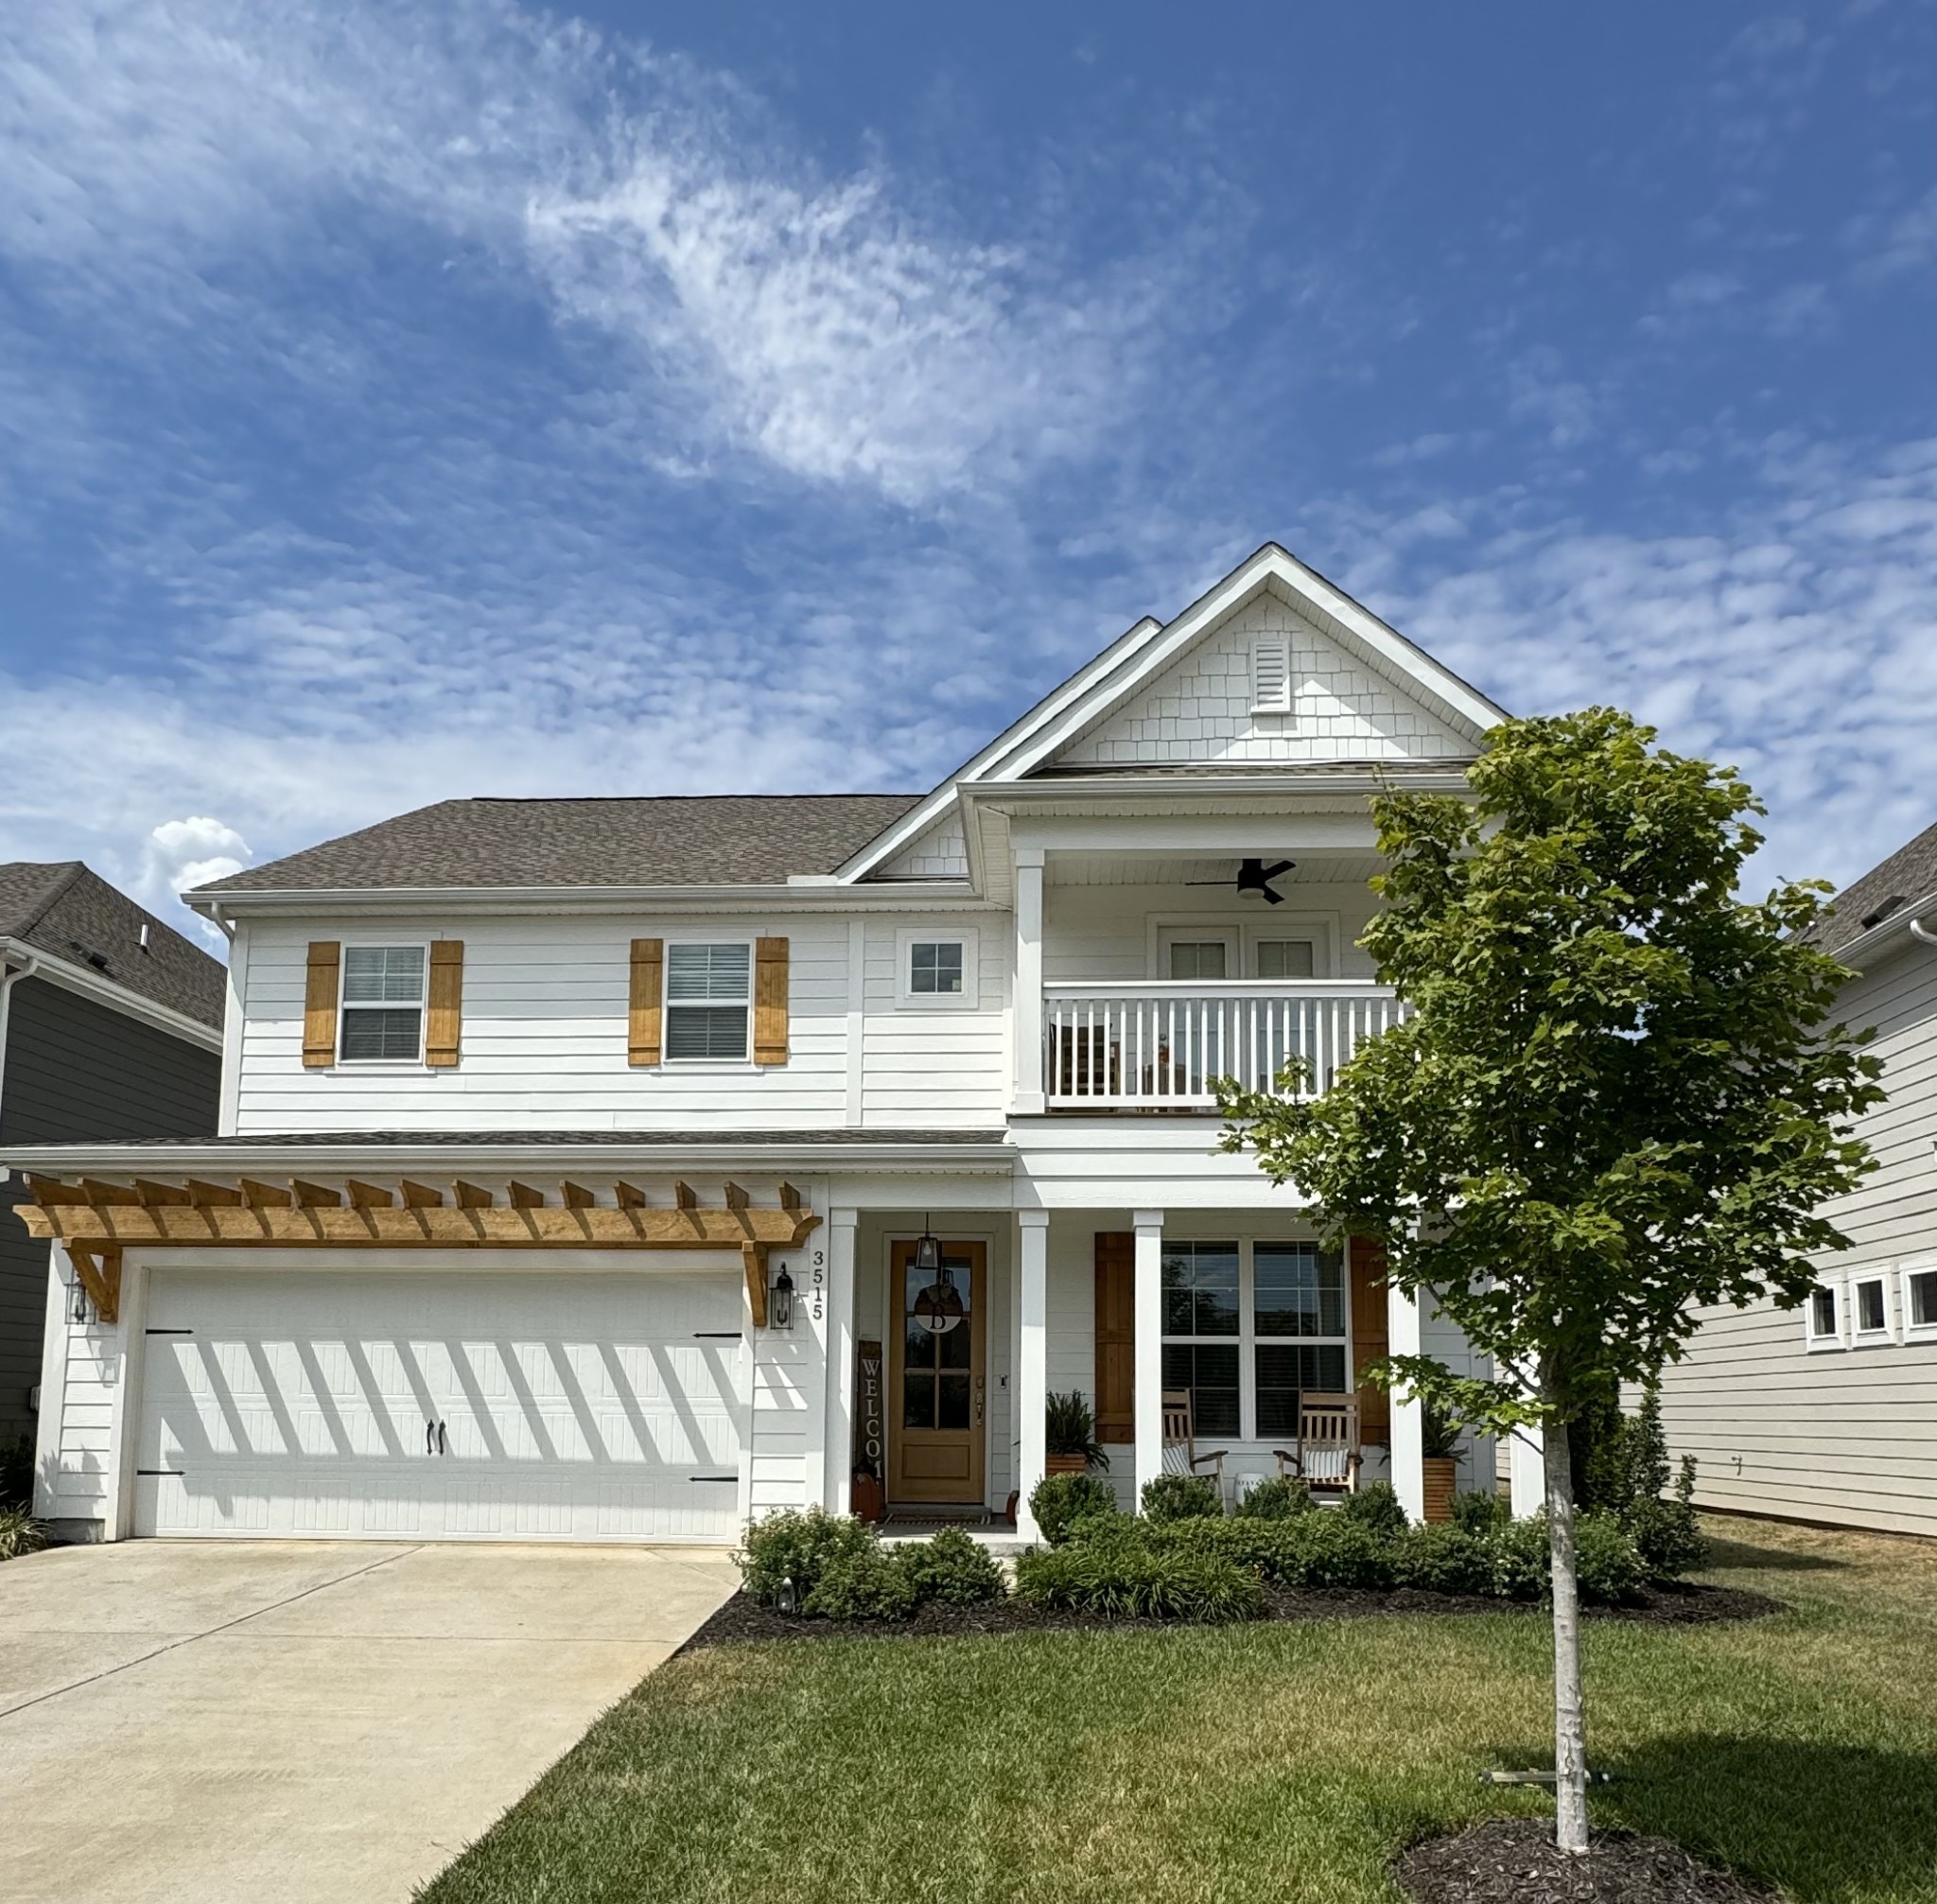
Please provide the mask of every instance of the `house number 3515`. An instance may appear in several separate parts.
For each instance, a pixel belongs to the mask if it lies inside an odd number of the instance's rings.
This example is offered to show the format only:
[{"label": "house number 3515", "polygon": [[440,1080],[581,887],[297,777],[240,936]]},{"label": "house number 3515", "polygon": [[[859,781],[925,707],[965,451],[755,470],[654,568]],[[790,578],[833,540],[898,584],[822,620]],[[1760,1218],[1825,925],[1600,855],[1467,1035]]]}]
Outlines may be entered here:
[{"label": "house number 3515", "polygon": [[825,1251],[817,1249],[811,1255],[811,1319],[818,1321],[823,1319],[824,1311],[823,1301],[826,1277]]}]

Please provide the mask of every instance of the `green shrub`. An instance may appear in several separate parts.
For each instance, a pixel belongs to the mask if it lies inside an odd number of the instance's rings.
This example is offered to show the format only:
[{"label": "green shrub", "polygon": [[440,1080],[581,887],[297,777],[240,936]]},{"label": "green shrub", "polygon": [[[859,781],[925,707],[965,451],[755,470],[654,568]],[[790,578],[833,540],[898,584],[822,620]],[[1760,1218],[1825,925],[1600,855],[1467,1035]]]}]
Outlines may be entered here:
[{"label": "green shrub", "polygon": [[1394,1543],[1390,1553],[1395,1584],[1425,1591],[1451,1594],[1492,1594],[1493,1587],[1493,1569],[1488,1536],[1454,1524],[1411,1527]]},{"label": "green shrub", "polygon": [[0,1563],[42,1550],[46,1545],[45,1531],[26,1508],[0,1507]]},{"label": "green shrub", "polygon": [[1590,1410],[1569,1427],[1570,1450],[1579,1441],[1585,1452],[1576,1460],[1577,1502],[1583,1512],[1600,1511],[1613,1514],[1632,1538],[1649,1580],[1678,1579],[1701,1562],[1707,1551],[1692,1504],[1696,1470],[1692,1457],[1684,1457],[1673,1490],[1669,1492],[1670,1464],[1657,1390],[1651,1388],[1643,1392],[1636,1413],[1625,1416],[1613,1403]]},{"label": "green shrub", "polygon": [[1334,1510],[1279,1524],[1276,1578],[1288,1586],[1306,1589],[1345,1588],[1380,1589],[1394,1583],[1394,1540],[1381,1537],[1361,1521]]},{"label": "green shrub", "polygon": [[1265,1521],[1284,1519],[1318,1511],[1308,1486],[1301,1477],[1280,1476],[1262,1479],[1238,1500],[1233,1512],[1239,1518]]},{"label": "green shrub", "polygon": [[1087,1474],[1046,1475],[1032,1493],[1029,1505],[1042,1537],[1052,1546],[1061,1545],[1077,1520],[1117,1516],[1116,1496],[1108,1483]]},{"label": "green shrub", "polygon": [[1406,1529],[1406,1515],[1391,1483],[1381,1479],[1343,1496],[1337,1511],[1349,1521],[1365,1528],[1376,1537],[1388,1540],[1395,1539]]},{"label": "green shrub", "polygon": [[906,1617],[916,1605],[916,1590],[908,1568],[899,1563],[894,1551],[872,1540],[864,1546],[839,1555],[825,1566],[801,1608],[809,1616],[848,1620],[876,1620]]},{"label": "green shrub", "polygon": [[762,1605],[776,1605],[785,1580],[793,1580],[798,1607],[803,1605],[825,1572],[837,1562],[878,1546],[871,1528],[852,1518],[831,1515],[818,1506],[805,1511],[783,1511],[748,1523],[735,1556],[748,1596]]},{"label": "green shrub", "polygon": [[1488,1542],[1492,1578],[1492,1591],[1501,1598],[1517,1600],[1539,1600],[1546,1595],[1549,1578],[1548,1536],[1544,1512],[1524,1520],[1510,1520],[1494,1529]]},{"label": "green shrub", "polygon": [[1614,1514],[1596,1511],[1579,1516],[1576,1526],[1576,1552],[1579,1590],[1583,1602],[1612,1605],[1632,1598],[1647,1580],[1647,1570],[1631,1532]]},{"label": "green shrub", "polygon": [[1143,1513],[1151,1521],[1162,1522],[1222,1516],[1222,1498],[1216,1482],[1207,1476],[1162,1473],[1144,1485],[1142,1494]]},{"label": "green shrub", "polygon": [[926,1541],[904,1544],[890,1550],[908,1580],[917,1604],[934,1601],[951,1605],[977,1604],[1001,1599],[1006,1591],[1002,1570],[990,1553],[960,1529],[948,1528]]},{"label": "green shrub", "polygon": [[1511,1520],[1509,1501],[1496,1492],[1475,1490],[1457,1494],[1453,1504],[1453,1524],[1473,1534],[1484,1536]]},{"label": "green shrub", "polygon": [[1049,1609],[1078,1612],[1104,1617],[1149,1617],[1227,1622],[1256,1617],[1264,1607],[1263,1588],[1255,1572],[1210,1551],[1154,1548],[1131,1537],[1077,1542],[1055,1548],[1027,1551],[1017,1560],[1017,1594],[1025,1600]]},{"label": "green shrub", "polygon": [[1620,1517],[1636,1546],[1649,1580],[1656,1581],[1678,1579],[1702,1563],[1709,1552],[1708,1543],[1701,1531],[1692,1502],[1696,1475],[1694,1457],[1684,1456],[1672,1497],[1658,1495],[1633,1499]]},{"label": "green shrub", "polygon": [[1127,1526],[1138,1529],[1137,1543],[1152,1551],[1206,1555],[1226,1560],[1270,1579],[1277,1579],[1282,1551],[1279,1536],[1283,1522],[1197,1517],[1165,1522],[1125,1519]]}]

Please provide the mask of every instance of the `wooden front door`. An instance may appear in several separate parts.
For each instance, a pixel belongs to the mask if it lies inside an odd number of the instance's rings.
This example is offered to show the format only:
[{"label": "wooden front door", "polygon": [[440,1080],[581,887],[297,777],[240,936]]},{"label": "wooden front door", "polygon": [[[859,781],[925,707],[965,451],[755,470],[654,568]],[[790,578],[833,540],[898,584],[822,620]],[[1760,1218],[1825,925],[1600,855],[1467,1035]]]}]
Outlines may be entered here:
[{"label": "wooden front door", "polygon": [[914,1242],[896,1242],[891,1253],[889,1499],[899,1503],[974,1504],[985,1499],[986,1279],[985,1245],[943,1242],[939,1276],[916,1269]]}]

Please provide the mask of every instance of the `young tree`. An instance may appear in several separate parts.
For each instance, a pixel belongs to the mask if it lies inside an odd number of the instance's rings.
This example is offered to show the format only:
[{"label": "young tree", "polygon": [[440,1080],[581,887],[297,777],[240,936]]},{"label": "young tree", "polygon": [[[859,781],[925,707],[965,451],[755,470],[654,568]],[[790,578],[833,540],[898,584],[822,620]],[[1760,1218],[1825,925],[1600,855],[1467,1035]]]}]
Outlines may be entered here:
[{"label": "young tree", "polygon": [[1614,710],[1502,725],[1470,775],[1473,798],[1385,792],[1372,805],[1387,872],[1373,883],[1386,903],[1362,941],[1411,1015],[1362,1049],[1322,1093],[1225,1092],[1226,1148],[1252,1148],[1265,1172],[1312,1197],[1326,1234],[1383,1239],[1395,1287],[1432,1299],[1493,1364],[1497,1380],[1459,1379],[1429,1357],[1393,1356],[1388,1378],[1494,1434],[1537,1424],[1544,1434],[1554,1625],[1558,1843],[1584,1852],[1587,1829],[1569,1423],[1681,1354],[1699,1303],[1803,1302],[1815,1276],[1807,1255],[1847,1247],[1819,1206],[1852,1188],[1871,1165],[1847,1122],[1882,1096],[1859,1037],[1824,1022],[1846,973],[1804,936],[1823,907],[1821,883],[1784,883],[1759,904],[1736,897],[1743,863],[1761,841],[1746,816],[1764,811],[1736,773],[1654,748],[1654,731]]}]

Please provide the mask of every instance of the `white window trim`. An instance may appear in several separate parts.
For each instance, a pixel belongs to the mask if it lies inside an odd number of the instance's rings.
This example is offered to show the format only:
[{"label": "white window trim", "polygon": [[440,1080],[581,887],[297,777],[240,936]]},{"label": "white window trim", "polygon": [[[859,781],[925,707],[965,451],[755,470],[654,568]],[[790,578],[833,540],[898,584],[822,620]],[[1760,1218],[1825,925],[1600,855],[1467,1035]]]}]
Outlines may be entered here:
[{"label": "white window trim", "polygon": [[1911,1285],[1913,1278],[1923,1275],[1937,1274],[1937,1255],[1903,1263],[1898,1268],[1898,1294],[1901,1340],[1905,1343],[1937,1342],[1937,1320],[1921,1324],[1914,1322]]},{"label": "white window trim", "polygon": [[1236,1244],[1239,1255],[1239,1333],[1236,1337],[1161,1335],[1160,1347],[1236,1343],[1239,1348],[1239,1433],[1233,1436],[1195,1436],[1202,1446],[1230,1450],[1257,1450],[1275,1446],[1285,1438],[1261,1439],[1257,1427],[1256,1348],[1263,1346],[1343,1346],[1347,1389],[1352,1389],[1352,1351],[1353,1323],[1350,1265],[1341,1255],[1341,1288],[1344,1332],[1342,1336],[1258,1336],[1255,1325],[1254,1250],[1258,1244],[1289,1244],[1320,1247],[1315,1238],[1237,1233],[1225,1228],[1215,1232],[1180,1234],[1165,1231],[1163,1244]]},{"label": "white window trim", "polygon": [[[428,1028],[430,937],[398,935],[360,936],[340,941],[335,1048],[330,1071],[360,1075],[372,1074],[431,1074],[424,1059]],[[351,951],[376,948],[419,949],[423,954],[423,991],[417,1004],[419,1032],[417,1053],[413,1058],[350,1058],[342,1056],[347,1011],[379,1008],[358,1003],[346,1003],[344,996]]]},{"label": "white window trim", "polygon": [[[1813,1354],[1843,1350],[1847,1348],[1848,1299],[1844,1279],[1841,1276],[1820,1276],[1804,1305],[1805,1345],[1806,1351]],[[1837,1326],[1833,1334],[1822,1335],[1817,1334],[1815,1319],[1815,1297],[1818,1290],[1829,1290],[1835,1298]]]},{"label": "white window trim", "polygon": [[[971,1011],[981,1008],[978,929],[950,924],[934,928],[898,928],[896,942],[896,1009],[920,1011]],[[963,988],[959,993],[917,993],[912,989],[912,951],[916,944],[958,944],[962,947]]]},{"label": "white window trim", "polygon": [[[661,984],[661,1059],[656,1071],[689,1074],[705,1073],[740,1074],[757,1073],[760,1068],[754,1061],[754,995],[757,980],[757,934],[688,933],[664,935]],[[743,945],[747,952],[748,968],[744,1056],[737,1058],[712,1057],[678,1058],[671,1056],[672,1012],[706,1003],[701,1001],[673,1001],[671,996],[672,948],[684,945]],[[711,1001],[718,1004],[732,1001]]]},{"label": "white window trim", "polygon": [[[1858,1349],[1894,1345],[1897,1339],[1893,1286],[1897,1281],[1893,1266],[1880,1265],[1849,1271],[1846,1276],[1847,1302],[1846,1324],[1850,1345]],[[1863,1329],[1858,1293],[1860,1284],[1877,1283],[1882,1289],[1884,1319],[1881,1328]]]},{"label": "white window trim", "polygon": [[1280,906],[1264,913],[1251,911],[1195,915],[1168,913],[1146,915],[1147,966],[1152,980],[1168,983],[1168,947],[1173,938],[1223,938],[1234,947],[1238,969],[1231,978],[1248,978],[1256,966],[1255,947],[1260,940],[1309,938],[1314,946],[1314,981],[1337,977],[1340,917],[1335,912],[1287,911]]}]

